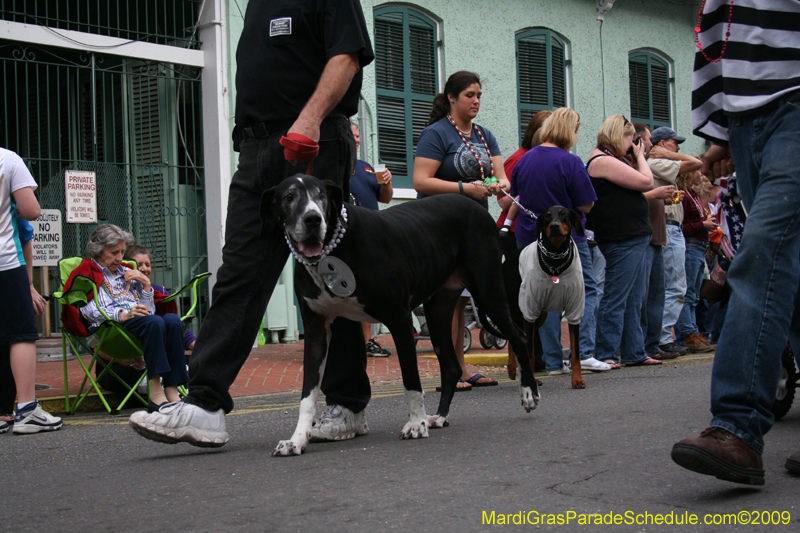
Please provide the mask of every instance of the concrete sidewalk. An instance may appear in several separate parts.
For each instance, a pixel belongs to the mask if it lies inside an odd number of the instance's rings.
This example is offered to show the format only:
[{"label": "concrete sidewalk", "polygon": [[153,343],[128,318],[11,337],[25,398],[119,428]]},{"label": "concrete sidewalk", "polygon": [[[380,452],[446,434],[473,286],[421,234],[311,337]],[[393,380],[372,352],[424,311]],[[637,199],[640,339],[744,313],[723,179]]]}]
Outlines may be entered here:
[{"label": "concrete sidewalk", "polygon": [[[232,397],[239,397],[302,390],[303,342],[292,344],[269,344],[253,349],[230,390]],[[37,362],[37,397],[46,410],[55,413],[65,412],[64,361],[59,357],[45,362]],[[377,336],[378,342],[392,353],[386,358],[368,357],[367,371],[371,382],[399,381],[402,377],[391,334]],[[493,372],[499,371],[507,362],[507,350],[483,350],[478,337],[480,329],[472,330],[473,336],[472,348],[466,355],[467,363],[475,366],[476,371],[486,373],[491,366]],[[439,376],[439,365],[430,342],[420,340],[417,346],[419,371],[422,377]],[[70,396],[74,397],[83,379],[83,371],[77,359],[72,358],[66,363]],[[93,392],[80,406],[79,411],[104,410],[103,405]],[[88,366],[90,356],[82,358]]]}]

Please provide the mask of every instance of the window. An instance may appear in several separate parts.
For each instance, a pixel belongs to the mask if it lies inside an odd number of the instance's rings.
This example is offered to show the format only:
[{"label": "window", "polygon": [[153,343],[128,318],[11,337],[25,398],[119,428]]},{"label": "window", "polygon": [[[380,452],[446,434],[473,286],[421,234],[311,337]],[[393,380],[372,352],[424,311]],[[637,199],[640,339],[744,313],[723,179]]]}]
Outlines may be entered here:
[{"label": "window", "polygon": [[518,103],[520,126],[520,142],[530,120],[538,111],[558,108],[567,106],[567,69],[570,63],[567,57],[567,43],[552,31],[545,29],[535,29],[521,32],[516,35],[516,45],[518,88]]},{"label": "window", "polygon": [[375,9],[375,33],[378,141],[380,161],[392,170],[394,186],[401,188],[413,188],[412,181],[414,151],[419,135],[428,119],[432,102],[437,92],[438,69],[437,52],[439,45],[437,23],[421,13],[406,7],[387,7]]},{"label": "window", "polygon": [[674,80],[669,77],[670,65],[666,60],[652,52],[638,51],[629,54],[629,75],[631,110],[631,120],[644,122],[651,130],[661,126],[671,126],[670,85]]}]

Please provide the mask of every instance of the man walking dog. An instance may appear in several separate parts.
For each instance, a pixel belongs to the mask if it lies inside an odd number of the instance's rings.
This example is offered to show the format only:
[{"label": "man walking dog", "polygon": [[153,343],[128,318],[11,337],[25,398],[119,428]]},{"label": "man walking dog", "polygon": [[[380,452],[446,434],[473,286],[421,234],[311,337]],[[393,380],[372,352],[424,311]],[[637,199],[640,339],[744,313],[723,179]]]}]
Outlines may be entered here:
[{"label": "man walking dog", "polygon": [[[319,0],[250,0],[237,53],[237,92],[234,146],[240,153],[238,169],[231,181],[222,268],[217,273],[212,306],[202,325],[190,365],[190,392],[184,402],[172,403],[149,415],[139,411],[130,418],[132,428],[146,438],[167,443],[185,442],[204,447],[223,446],[228,440],[224,417],[234,406],[228,390],[249,354],[266,306],[289,254],[282,228],[276,227],[261,234],[260,206],[262,193],[296,172],[304,172],[318,142],[319,152],[309,173],[340,185],[349,197],[348,181],[355,161],[355,145],[348,117],[355,114],[362,81],[361,69],[375,59],[359,1],[324,2]],[[334,323],[327,369],[322,387],[330,406],[311,433],[319,440],[338,440],[369,432],[362,412],[370,397],[365,348],[360,323],[339,319]],[[307,160],[296,166],[286,159]]]}]

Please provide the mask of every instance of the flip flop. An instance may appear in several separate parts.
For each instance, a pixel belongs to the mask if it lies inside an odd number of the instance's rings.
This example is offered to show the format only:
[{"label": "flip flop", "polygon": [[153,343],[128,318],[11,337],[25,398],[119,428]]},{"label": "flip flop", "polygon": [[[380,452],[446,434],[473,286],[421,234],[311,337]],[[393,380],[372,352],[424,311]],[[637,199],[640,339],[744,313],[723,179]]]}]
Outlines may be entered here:
[{"label": "flip flop", "polygon": [[603,361],[607,364],[611,366],[611,370],[618,369],[622,368],[620,367],[622,366],[613,360],[609,360],[611,359]]},{"label": "flip flop", "polygon": [[639,361],[635,363],[626,363],[625,366],[646,366],[659,365],[663,364],[662,361],[654,359],[648,356],[645,360]]},{"label": "flip flop", "polygon": [[[481,387],[494,386],[499,385],[497,381],[490,378],[487,378],[481,374],[477,373],[465,381],[474,387]],[[490,381],[484,382],[480,382],[481,379],[485,379]]]},{"label": "flip flop", "polygon": [[[470,391],[472,390],[472,386],[470,383],[470,386],[464,387],[460,387],[456,386],[455,392],[465,392]],[[436,391],[438,392],[442,392],[442,387],[436,387]],[[459,383],[466,383],[464,379],[459,379]]]}]

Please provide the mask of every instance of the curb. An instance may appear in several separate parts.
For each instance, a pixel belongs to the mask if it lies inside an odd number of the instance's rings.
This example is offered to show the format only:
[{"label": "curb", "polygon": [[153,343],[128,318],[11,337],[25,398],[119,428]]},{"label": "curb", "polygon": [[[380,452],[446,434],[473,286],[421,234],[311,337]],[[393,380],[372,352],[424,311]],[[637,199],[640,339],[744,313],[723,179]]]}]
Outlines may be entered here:
[{"label": "curb", "polygon": [[[465,361],[467,364],[477,366],[502,367],[506,366],[508,362],[508,354],[506,353],[496,352],[498,353],[476,353],[472,354],[468,353],[464,355]],[[436,355],[427,355],[419,357],[434,359],[436,359]]]},{"label": "curb", "polygon": [[[48,398],[38,398],[39,403],[44,410],[50,413],[59,415],[66,414],[66,401],[64,396],[57,396]],[[95,412],[101,412],[108,413],[100,398],[96,393],[92,393],[85,398],[81,403],[76,412],[78,413]],[[107,393],[105,397],[110,406],[118,405],[123,398],[121,394]],[[143,407],[135,400],[129,400],[124,409],[131,407]],[[70,404],[74,403],[74,398],[70,396]]]}]

